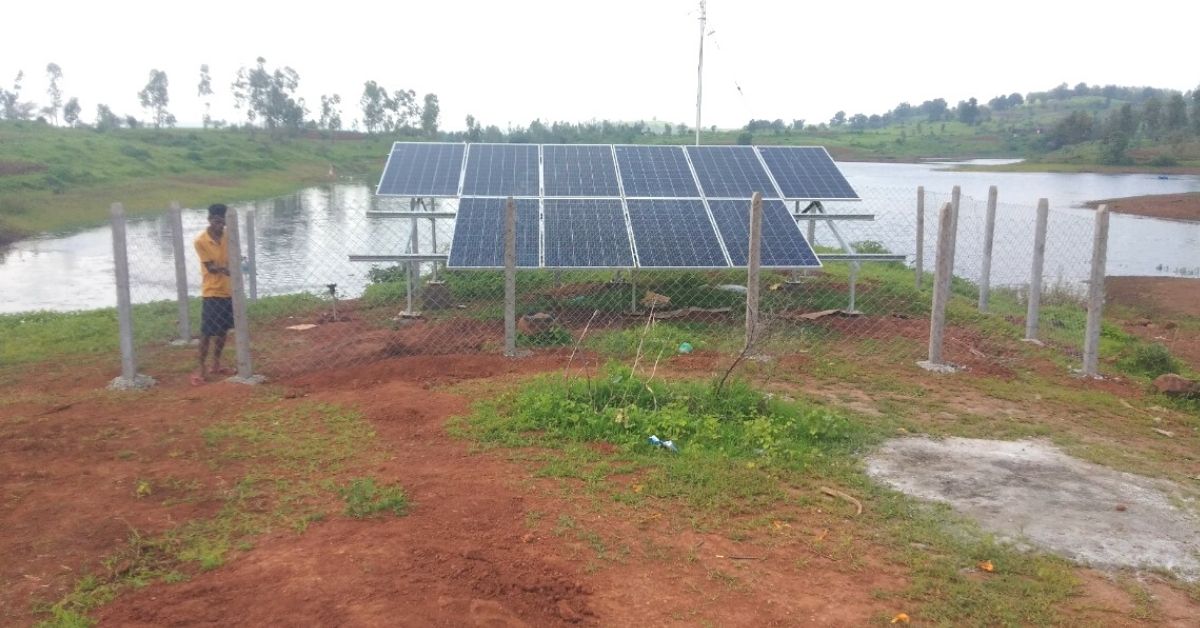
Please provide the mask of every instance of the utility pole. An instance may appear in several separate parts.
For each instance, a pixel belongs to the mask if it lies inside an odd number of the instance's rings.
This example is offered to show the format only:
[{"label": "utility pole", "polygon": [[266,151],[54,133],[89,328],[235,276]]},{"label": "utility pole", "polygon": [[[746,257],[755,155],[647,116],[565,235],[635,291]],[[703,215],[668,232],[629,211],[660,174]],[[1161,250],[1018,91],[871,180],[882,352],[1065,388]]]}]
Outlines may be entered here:
[{"label": "utility pole", "polygon": [[697,83],[696,122],[696,145],[700,145],[701,119],[702,87],[703,53],[706,25],[706,0],[700,0],[700,38]]}]

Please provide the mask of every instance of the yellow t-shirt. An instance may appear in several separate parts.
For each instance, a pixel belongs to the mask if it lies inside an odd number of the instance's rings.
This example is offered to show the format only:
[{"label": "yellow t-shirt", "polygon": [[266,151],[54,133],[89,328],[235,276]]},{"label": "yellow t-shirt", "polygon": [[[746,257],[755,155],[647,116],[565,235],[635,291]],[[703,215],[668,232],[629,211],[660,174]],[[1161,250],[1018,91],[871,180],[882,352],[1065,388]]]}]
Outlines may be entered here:
[{"label": "yellow t-shirt", "polygon": [[232,294],[232,286],[230,276],[220,273],[210,273],[207,268],[206,263],[211,262],[216,266],[222,268],[229,268],[228,241],[228,235],[224,233],[219,241],[214,241],[206,228],[195,239],[194,246],[201,263],[202,285],[202,297],[219,297],[230,298]]}]

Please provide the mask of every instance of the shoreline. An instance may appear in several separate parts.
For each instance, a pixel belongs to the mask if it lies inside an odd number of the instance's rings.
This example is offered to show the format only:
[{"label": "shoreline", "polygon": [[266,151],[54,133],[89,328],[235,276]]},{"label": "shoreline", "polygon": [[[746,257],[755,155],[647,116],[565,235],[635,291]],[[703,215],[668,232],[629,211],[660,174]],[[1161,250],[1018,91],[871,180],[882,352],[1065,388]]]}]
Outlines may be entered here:
[{"label": "shoreline", "polygon": [[1096,209],[1101,205],[1108,205],[1109,210],[1116,213],[1162,219],[1192,222],[1200,222],[1200,192],[1158,195],[1148,195],[1089,201],[1083,205],[1088,208]]}]

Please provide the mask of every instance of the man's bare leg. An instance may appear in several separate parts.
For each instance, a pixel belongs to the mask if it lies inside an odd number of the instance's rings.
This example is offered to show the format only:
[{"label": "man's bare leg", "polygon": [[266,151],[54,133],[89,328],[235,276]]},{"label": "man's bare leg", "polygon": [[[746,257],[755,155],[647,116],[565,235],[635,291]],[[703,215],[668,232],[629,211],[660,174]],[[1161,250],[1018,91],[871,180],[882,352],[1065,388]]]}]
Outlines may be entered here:
[{"label": "man's bare leg", "polygon": [[226,342],[227,335],[223,332],[222,334],[214,337],[215,342],[211,372],[215,374],[221,374],[229,372],[224,370],[223,369],[220,364],[222,352]]},{"label": "man's bare leg", "polygon": [[193,385],[198,385],[204,383],[207,379],[206,362],[209,348],[210,336],[202,335],[199,341],[199,369],[197,373],[193,375],[192,380]]}]

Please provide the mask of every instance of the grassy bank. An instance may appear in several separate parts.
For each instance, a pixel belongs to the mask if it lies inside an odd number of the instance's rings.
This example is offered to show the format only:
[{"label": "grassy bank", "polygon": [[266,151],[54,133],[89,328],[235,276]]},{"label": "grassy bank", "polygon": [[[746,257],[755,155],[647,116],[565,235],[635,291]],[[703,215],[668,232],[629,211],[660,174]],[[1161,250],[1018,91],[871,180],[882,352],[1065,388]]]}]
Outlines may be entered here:
[{"label": "grassy bank", "polygon": [[110,203],[122,202],[130,214],[160,211],[173,200],[188,206],[262,198],[286,193],[306,185],[330,181],[330,168],[338,176],[353,175],[374,178],[381,171],[393,137],[348,136],[332,141],[316,136],[274,138],[263,132],[181,129],[94,130],[53,128],[31,123],[0,123],[0,238],[9,240],[35,233],[70,229],[104,222]]}]

